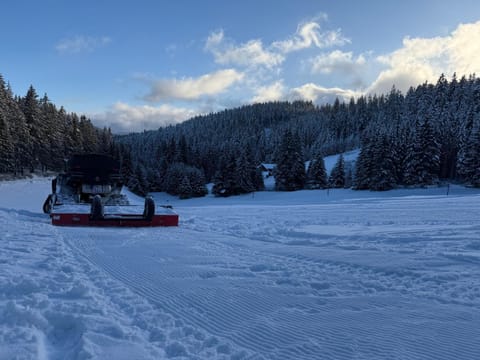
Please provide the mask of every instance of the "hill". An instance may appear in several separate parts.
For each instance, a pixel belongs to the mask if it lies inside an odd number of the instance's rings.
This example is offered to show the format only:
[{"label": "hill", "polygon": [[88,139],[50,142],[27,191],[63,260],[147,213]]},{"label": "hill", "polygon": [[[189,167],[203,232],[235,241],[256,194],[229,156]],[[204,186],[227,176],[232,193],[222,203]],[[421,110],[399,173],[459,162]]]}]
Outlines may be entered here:
[{"label": "hill", "polygon": [[189,170],[184,172],[176,170],[179,179],[172,181],[178,185],[185,174],[193,167],[202,173],[206,182],[215,182],[216,173],[241,173],[236,162],[242,158],[248,158],[251,167],[263,163],[276,163],[281,157],[281,145],[286,133],[290,132],[297,143],[297,162],[307,161],[319,156],[326,156],[360,148],[359,160],[354,171],[352,185],[357,189],[385,190],[407,186],[427,186],[444,181],[453,181],[480,187],[480,80],[473,76],[457,79],[455,74],[449,82],[443,74],[436,84],[422,84],[403,94],[394,88],[386,95],[361,97],[348,103],[341,103],[337,100],[334,104],[318,107],[309,102],[281,102],[251,105],[198,117],[178,125],[139,134],[117,137],[116,142],[121,146],[120,157],[125,157],[130,168],[129,176],[133,176],[138,192],[169,190],[171,181],[167,171],[172,165],[185,164]]}]

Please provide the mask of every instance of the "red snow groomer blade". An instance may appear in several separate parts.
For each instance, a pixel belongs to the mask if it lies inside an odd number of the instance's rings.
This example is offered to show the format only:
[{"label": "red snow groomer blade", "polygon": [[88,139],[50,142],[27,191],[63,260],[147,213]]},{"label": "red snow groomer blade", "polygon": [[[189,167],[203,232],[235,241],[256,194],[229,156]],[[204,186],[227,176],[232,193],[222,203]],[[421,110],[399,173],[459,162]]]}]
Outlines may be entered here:
[{"label": "red snow groomer blade", "polygon": [[58,226],[86,226],[109,227],[148,227],[171,226],[178,226],[178,214],[170,214],[154,215],[151,220],[147,220],[142,216],[131,214],[116,214],[106,215],[104,218],[95,220],[88,214],[76,213],[52,213],[51,218],[52,224]]},{"label": "red snow groomer blade", "polygon": [[50,214],[52,224],[58,226],[85,226],[108,227],[148,227],[171,226],[178,226],[179,217],[170,207],[162,207],[161,213],[155,213],[155,205],[151,197],[145,198],[145,206],[143,214],[117,213],[112,213],[106,214],[100,196],[95,196],[92,202],[91,208],[89,213],[66,208],[65,210],[55,211]]}]

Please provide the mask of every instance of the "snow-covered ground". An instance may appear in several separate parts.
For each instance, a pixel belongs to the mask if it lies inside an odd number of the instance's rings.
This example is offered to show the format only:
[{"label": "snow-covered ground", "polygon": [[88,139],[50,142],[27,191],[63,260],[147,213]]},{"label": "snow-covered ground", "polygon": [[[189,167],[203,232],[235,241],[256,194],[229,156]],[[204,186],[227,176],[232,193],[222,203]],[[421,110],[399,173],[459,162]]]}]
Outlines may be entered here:
[{"label": "snow-covered ground", "polygon": [[264,192],[224,199],[208,197],[181,201],[163,194],[156,194],[157,202],[172,204],[180,216],[180,226],[172,228],[115,229],[99,228],[65,228],[51,226],[41,207],[50,187],[48,179],[36,179],[0,183],[0,359],[376,359],[478,359],[480,352],[480,191],[452,186],[447,197],[447,188],[401,190],[382,193],[339,190],[286,193]]}]

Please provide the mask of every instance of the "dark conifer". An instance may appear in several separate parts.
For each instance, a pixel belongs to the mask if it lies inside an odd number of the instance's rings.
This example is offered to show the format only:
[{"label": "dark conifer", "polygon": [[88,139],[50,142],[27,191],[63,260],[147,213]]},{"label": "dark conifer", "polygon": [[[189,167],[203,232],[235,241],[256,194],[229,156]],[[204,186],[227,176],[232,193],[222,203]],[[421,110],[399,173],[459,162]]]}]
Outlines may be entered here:
[{"label": "dark conifer", "polygon": [[320,153],[311,161],[308,168],[307,175],[306,188],[311,189],[324,189],[328,187],[328,183],[327,174],[323,157]]},{"label": "dark conifer", "polygon": [[336,163],[331,172],[329,179],[329,183],[330,187],[335,188],[343,188],[345,185],[345,164],[343,154],[340,154]]},{"label": "dark conifer", "polygon": [[301,144],[298,135],[294,135],[288,128],[284,133],[279,151],[277,165],[275,171],[275,189],[281,191],[291,191],[303,189],[306,181],[306,175],[305,166],[303,160]]}]

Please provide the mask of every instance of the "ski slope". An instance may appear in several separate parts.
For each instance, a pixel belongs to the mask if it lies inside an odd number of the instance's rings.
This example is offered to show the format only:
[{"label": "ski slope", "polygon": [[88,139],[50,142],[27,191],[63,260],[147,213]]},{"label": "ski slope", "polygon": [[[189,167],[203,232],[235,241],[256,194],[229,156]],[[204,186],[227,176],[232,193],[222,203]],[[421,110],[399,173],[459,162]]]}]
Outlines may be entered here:
[{"label": "ski slope", "polygon": [[41,206],[51,186],[48,179],[35,179],[0,183],[0,359],[399,359],[478,359],[480,352],[480,190],[452,186],[447,197],[447,188],[400,190],[383,193],[336,190],[301,191],[292,193],[263,192],[224,199],[208,197],[181,201],[163,194],[156,194],[156,202],[172,204],[180,216],[180,226],[176,228],[113,229],[109,228],[64,228],[50,226],[48,217],[41,213]]}]

